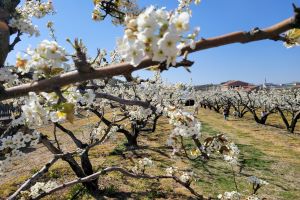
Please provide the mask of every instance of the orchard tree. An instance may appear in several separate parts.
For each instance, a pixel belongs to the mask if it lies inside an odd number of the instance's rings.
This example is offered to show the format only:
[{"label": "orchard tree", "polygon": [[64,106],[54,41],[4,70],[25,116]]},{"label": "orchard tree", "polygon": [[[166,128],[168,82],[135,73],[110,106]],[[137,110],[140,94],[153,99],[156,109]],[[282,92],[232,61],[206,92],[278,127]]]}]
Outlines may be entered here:
[{"label": "orchard tree", "polygon": [[292,133],[294,132],[298,119],[299,121],[300,115],[300,90],[298,89],[287,89],[279,92],[275,92],[275,95],[276,109],[279,113],[285,125],[287,130]]},{"label": "orchard tree", "polygon": [[247,94],[247,92],[242,90],[238,91],[234,90],[233,91],[229,91],[227,95],[229,95],[229,98],[228,96],[231,105],[236,113],[237,117],[242,118],[249,110],[247,108],[248,103],[248,99],[246,98]]},{"label": "orchard tree", "polygon": [[[196,28],[190,33],[191,3],[199,4],[200,0],[188,1],[179,1],[178,8],[172,11],[152,6],[140,10],[134,1],[104,0],[94,0],[94,9],[91,17],[98,22],[110,16],[114,24],[122,24],[125,28],[123,37],[117,41],[117,49],[110,54],[110,58],[105,58],[105,53],[99,49],[97,57],[90,57],[84,44],[80,39],[68,40],[75,53],[69,53],[55,41],[55,34],[52,22],[47,24],[54,41],[44,40],[34,48],[28,48],[24,55],[18,55],[15,66],[6,66],[5,62],[8,54],[21,39],[21,35],[39,36],[39,28],[32,23],[33,18],[42,18],[47,15],[55,13],[52,1],[26,0],[21,5],[20,0],[1,0],[0,5],[0,100],[4,103],[13,103],[15,107],[21,107],[22,113],[11,116],[12,120],[7,123],[0,134],[0,172],[4,173],[11,168],[15,160],[25,156],[24,149],[35,146],[40,142],[54,155],[50,161],[17,189],[8,199],[39,199],[80,182],[95,199],[103,198],[105,194],[99,185],[99,179],[108,173],[117,172],[130,177],[142,179],[171,179],[188,190],[198,199],[206,199],[203,195],[193,189],[194,173],[182,170],[177,170],[171,166],[165,169],[166,175],[151,174],[148,168],[154,167],[151,158],[144,158],[135,162],[133,166],[116,166],[95,168],[89,156],[90,150],[112,138],[118,132],[137,136],[149,123],[153,125],[151,132],[155,130],[157,119],[161,114],[167,117],[174,128],[167,143],[173,147],[173,153],[179,152],[181,148],[185,149],[182,138],[190,139],[194,142],[196,149],[193,153],[194,159],[208,160],[211,154],[219,152],[230,165],[238,165],[238,147],[222,134],[204,139],[201,136],[201,124],[196,117],[184,110],[181,101],[181,85],[162,85],[157,77],[153,82],[142,81],[131,75],[135,71],[148,68],[160,72],[173,68],[181,67],[190,68],[194,63],[188,59],[188,54],[206,49],[238,42],[244,43],[267,39],[284,41],[287,46],[299,45],[299,22],[300,18],[299,9],[294,6],[295,15],[268,28],[246,32],[236,32],[212,38],[197,40],[200,29]],[[67,163],[77,177],[71,182],[56,183],[52,180],[45,183],[38,181],[59,159]],[[73,123],[77,115],[83,115],[94,113],[99,119],[86,134],[88,138],[82,139],[63,126],[64,121]],[[56,132],[57,128],[63,131],[74,144],[75,148],[65,149],[61,147],[61,142]],[[253,184],[253,193],[249,195],[254,198],[259,188],[267,183],[253,176],[249,181]],[[38,131],[38,128],[53,123],[54,129],[52,138]],[[222,199],[246,197],[250,196],[233,191],[218,196]],[[122,76],[127,80],[113,87],[107,83],[117,76]],[[113,116],[107,120],[105,112],[113,111]],[[126,130],[128,122],[130,128]]]},{"label": "orchard tree", "polygon": [[247,94],[248,101],[247,105],[246,105],[248,109],[253,116],[253,118],[257,123],[261,124],[265,124],[269,115],[276,112],[276,105],[274,102],[274,91],[258,90],[260,91],[254,91]]}]

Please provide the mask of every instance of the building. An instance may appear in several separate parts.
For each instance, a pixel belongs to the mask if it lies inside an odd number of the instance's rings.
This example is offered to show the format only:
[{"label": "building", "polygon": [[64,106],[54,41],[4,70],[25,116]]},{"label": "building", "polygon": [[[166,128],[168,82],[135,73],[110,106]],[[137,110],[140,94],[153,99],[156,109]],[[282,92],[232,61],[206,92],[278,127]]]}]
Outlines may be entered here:
[{"label": "building", "polygon": [[300,86],[300,82],[291,82],[293,83],[288,83],[282,84],[280,85],[284,88],[299,88]]},{"label": "building", "polygon": [[259,88],[260,87],[249,83],[237,80],[229,80],[231,81],[226,81],[228,82],[221,83],[221,91],[234,90],[240,90],[251,91]]},{"label": "building", "polygon": [[277,84],[271,83],[269,83],[265,82],[264,84],[260,85],[261,89],[274,89],[281,88],[281,86]]}]

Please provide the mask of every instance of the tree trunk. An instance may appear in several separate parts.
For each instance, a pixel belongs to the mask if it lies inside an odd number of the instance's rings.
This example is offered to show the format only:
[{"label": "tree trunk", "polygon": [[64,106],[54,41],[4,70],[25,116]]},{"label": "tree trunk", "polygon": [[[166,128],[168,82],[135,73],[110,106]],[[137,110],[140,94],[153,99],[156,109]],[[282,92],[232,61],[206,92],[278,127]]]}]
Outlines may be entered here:
[{"label": "tree trunk", "polygon": [[251,111],[252,114],[254,119],[257,123],[265,125],[267,118],[269,114],[267,114],[263,117],[259,118],[256,113],[255,111]]},{"label": "tree trunk", "polygon": [[138,145],[137,140],[138,134],[136,134],[136,133],[132,135],[133,134],[128,133],[130,134],[125,134],[125,135],[127,139],[127,143],[125,145],[130,149],[134,149],[138,148]]},{"label": "tree trunk", "polygon": [[213,106],[214,111],[218,113],[220,113],[220,111],[221,107],[217,106]]},{"label": "tree trunk", "polygon": [[[91,175],[95,172],[94,171],[91,163],[89,157],[88,152],[90,151],[85,151],[81,156],[81,165],[84,172],[86,176]],[[94,187],[90,189],[96,190],[95,189],[96,187],[98,191],[98,178],[95,179],[89,182]]]},{"label": "tree trunk", "polygon": [[[77,177],[82,178],[86,176],[87,176],[83,171],[76,161],[75,161],[73,157],[69,156],[64,158],[63,158],[70,166]],[[87,190],[95,199],[99,199],[100,191],[98,187],[98,184],[93,180],[91,181],[82,183],[83,185]]]},{"label": "tree trunk", "polygon": [[285,125],[287,130],[290,132],[291,132],[290,127],[290,125],[282,110],[279,108],[277,108],[278,112],[279,112],[282,119]]},{"label": "tree trunk", "polygon": [[289,130],[290,133],[294,133],[295,128],[298,120],[300,117],[300,112],[297,114],[296,115],[292,120],[290,125]]},{"label": "tree trunk", "polygon": [[9,28],[6,22],[7,17],[8,19],[9,13],[8,14],[7,11],[1,8],[0,9],[0,68],[3,67],[7,57],[8,51],[9,53],[9,45],[10,33]]}]

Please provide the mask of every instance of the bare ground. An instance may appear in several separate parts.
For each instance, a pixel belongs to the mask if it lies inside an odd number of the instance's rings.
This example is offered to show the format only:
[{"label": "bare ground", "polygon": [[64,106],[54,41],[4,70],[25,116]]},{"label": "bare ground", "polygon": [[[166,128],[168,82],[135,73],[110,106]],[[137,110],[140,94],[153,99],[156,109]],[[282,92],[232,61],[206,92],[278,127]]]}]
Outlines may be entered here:
[{"label": "bare ground", "polygon": [[[198,116],[203,125],[203,135],[211,135],[223,132],[227,134],[233,141],[239,145],[241,152],[240,161],[242,165],[241,173],[236,169],[240,192],[250,193],[250,186],[245,178],[250,175],[255,175],[268,181],[271,184],[263,188],[260,193],[268,199],[300,199],[300,136],[289,134],[282,129],[269,126],[258,125],[250,119],[231,119],[225,122],[221,115],[208,110],[201,109]],[[200,194],[214,197],[221,192],[235,190],[231,169],[228,165],[216,157],[205,163],[198,161],[190,161],[181,154],[172,159],[170,157],[172,150],[165,146],[166,139],[170,131],[170,127],[165,118],[159,121],[159,127],[155,133],[142,135],[139,139],[140,149],[132,151],[127,150],[122,144],[125,140],[122,135],[118,135],[113,139],[94,149],[90,154],[95,169],[116,165],[131,169],[137,160],[146,156],[152,158],[156,166],[148,171],[154,174],[163,174],[165,168],[171,165],[186,170],[193,169],[198,176],[198,180],[192,184]],[[193,197],[187,190],[170,180],[153,181],[128,178],[118,173],[114,173],[100,177],[99,186],[106,190],[111,199],[192,199]],[[37,149],[27,155],[0,179],[0,196],[4,198],[11,194],[25,180],[44,165],[51,158],[51,154],[41,144]],[[44,176],[42,182],[51,178],[59,182],[75,179],[74,175],[65,163],[60,161]],[[91,117],[89,118],[76,120],[74,124],[65,124],[66,128],[73,130],[79,138],[86,140],[90,122],[96,122],[97,118]],[[81,186],[75,186],[71,188],[57,193],[46,199],[70,199]],[[75,149],[68,137],[61,132],[58,132],[62,147],[70,151]],[[52,138],[52,126],[41,128],[40,131]],[[78,199],[91,199],[88,195],[84,194]]]}]

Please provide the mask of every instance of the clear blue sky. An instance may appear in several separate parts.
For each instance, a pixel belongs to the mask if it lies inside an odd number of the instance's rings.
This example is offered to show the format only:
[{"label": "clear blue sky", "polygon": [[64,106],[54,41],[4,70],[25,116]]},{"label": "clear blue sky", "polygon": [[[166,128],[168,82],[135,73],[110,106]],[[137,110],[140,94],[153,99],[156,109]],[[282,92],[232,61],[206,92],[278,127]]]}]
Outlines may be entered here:
[{"label": "clear blue sky", "polygon": [[[267,41],[260,41],[243,45],[239,44],[235,44],[203,51],[192,54],[189,58],[195,61],[191,74],[182,69],[174,69],[163,73],[163,77],[172,82],[190,82],[191,78],[194,84],[217,83],[228,80],[242,80],[254,83],[262,83],[266,77],[268,82],[282,83],[296,81],[300,81],[300,65],[299,61],[300,47],[290,49],[286,49],[281,42]],[[201,26],[201,37],[206,38],[216,36],[234,31],[245,30],[250,30],[254,27],[258,27],[262,28],[271,25],[289,17],[293,15],[292,8],[293,2],[300,6],[300,0],[203,0],[199,6],[193,6],[192,27]],[[82,38],[89,50],[89,55],[95,55],[96,48],[105,48],[111,51],[115,46],[117,37],[122,37],[122,27],[117,27],[111,24],[109,18],[102,22],[95,22],[91,20],[91,12],[93,8],[92,0],[53,0],[57,14],[35,22],[40,28],[42,35],[38,38],[23,36],[23,41],[16,46],[15,51],[10,54],[8,61],[14,64],[16,52],[25,50],[30,43],[34,47],[37,43],[44,39],[50,39],[48,32],[45,27],[47,21],[52,20],[55,24],[56,34],[58,38],[58,42],[70,52],[72,52],[70,45],[65,42],[66,38],[74,39],[75,37]],[[164,6],[168,9],[174,9],[177,4],[177,0],[140,0],[139,3],[142,7],[151,4],[158,6]],[[137,73],[141,76],[148,76],[149,72],[142,71]]]}]

